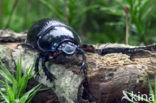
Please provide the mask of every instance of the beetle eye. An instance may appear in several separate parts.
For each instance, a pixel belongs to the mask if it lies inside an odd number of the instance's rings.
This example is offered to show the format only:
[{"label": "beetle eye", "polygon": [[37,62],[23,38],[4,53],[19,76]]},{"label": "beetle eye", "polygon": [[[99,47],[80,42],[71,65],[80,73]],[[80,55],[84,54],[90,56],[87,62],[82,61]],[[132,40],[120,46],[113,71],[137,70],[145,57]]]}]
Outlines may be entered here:
[{"label": "beetle eye", "polygon": [[66,44],[62,49],[62,51],[66,53],[67,54],[73,54],[75,52],[76,48],[76,46],[74,45]]}]

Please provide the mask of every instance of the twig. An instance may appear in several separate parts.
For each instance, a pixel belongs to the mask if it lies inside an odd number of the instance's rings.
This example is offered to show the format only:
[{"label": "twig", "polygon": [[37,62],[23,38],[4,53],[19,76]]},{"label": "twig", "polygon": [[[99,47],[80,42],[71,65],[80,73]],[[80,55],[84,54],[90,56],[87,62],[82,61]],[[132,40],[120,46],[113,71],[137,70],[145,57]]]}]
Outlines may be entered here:
[{"label": "twig", "polygon": [[147,53],[152,57],[156,57],[156,53],[152,53],[151,51],[147,50],[141,50],[145,53]]},{"label": "twig", "polygon": [[127,41],[125,41],[128,46],[129,36],[129,30],[128,17],[128,6],[127,8],[125,5],[124,10],[126,14],[126,39],[125,40]]},{"label": "twig", "polygon": [[67,23],[69,23],[68,18],[68,4],[66,0],[64,0],[64,21]]}]

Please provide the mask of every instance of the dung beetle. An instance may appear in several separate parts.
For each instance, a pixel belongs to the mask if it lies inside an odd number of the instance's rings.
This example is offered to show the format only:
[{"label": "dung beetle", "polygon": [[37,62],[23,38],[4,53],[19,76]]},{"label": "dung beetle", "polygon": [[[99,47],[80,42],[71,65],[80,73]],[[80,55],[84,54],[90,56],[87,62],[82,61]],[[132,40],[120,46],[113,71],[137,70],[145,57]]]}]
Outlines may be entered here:
[{"label": "dung beetle", "polygon": [[61,54],[65,55],[66,56],[71,56],[75,54],[79,54],[82,55],[82,64],[81,69],[82,69],[84,74],[86,75],[86,58],[84,52],[80,47],[80,45],[81,41],[79,37],[73,29],[67,25],[59,21],[46,18],[47,19],[42,19],[35,23],[29,30],[27,34],[26,46],[27,45],[28,45],[39,50],[39,53],[36,59],[35,66],[35,72],[37,72],[39,71],[38,67],[40,59],[42,59],[42,67],[45,74],[50,81],[52,81],[57,78],[48,70],[45,64],[46,62],[50,60],[49,56],[52,55],[53,57],[53,59],[55,59]]}]

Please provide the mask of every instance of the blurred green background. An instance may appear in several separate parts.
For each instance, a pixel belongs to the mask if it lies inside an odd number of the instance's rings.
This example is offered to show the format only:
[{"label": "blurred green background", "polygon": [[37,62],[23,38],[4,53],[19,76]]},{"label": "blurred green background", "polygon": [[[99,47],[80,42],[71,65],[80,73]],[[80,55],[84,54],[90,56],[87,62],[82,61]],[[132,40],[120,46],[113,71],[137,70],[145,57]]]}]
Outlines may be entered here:
[{"label": "blurred green background", "polygon": [[126,16],[127,18],[127,26],[129,29],[128,31],[130,36],[129,39],[129,44],[134,45],[145,45],[150,44],[156,42],[156,0],[0,0],[0,29],[10,29],[17,32],[26,32],[31,26],[34,22],[40,19],[45,18],[52,18],[64,22],[69,25],[73,27],[76,32],[80,35],[84,43],[90,43],[94,44],[99,43],[109,43],[107,42],[116,43],[125,43],[126,29]]}]

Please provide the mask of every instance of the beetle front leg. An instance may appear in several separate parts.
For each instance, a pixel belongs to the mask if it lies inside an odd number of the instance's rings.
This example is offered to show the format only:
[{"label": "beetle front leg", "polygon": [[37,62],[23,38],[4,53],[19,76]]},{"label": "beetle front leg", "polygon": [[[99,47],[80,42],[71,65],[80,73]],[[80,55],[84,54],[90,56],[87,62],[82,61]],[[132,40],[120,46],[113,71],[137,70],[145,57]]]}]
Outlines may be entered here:
[{"label": "beetle front leg", "polygon": [[84,78],[83,87],[84,87],[83,98],[89,101],[89,103],[90,103],[89,90],[89,84],[87,76],[87,72],[86,59],[84,51],[82,49],[78,49],[78,54],[81,54],[82,56],[83,61],[82,62],[81,69],[82,69],[84,74]]},{"label": "beetle front leg", "polygon": [[47,58],[43,57],[45,58],[42,58],[42,67],[44,71],[46,76],[47,76],[48,79],[50,79],[50,81],[54,81],[56,79],[54,75],[50,73],[50,72],[47,68],[45,64],[47,62]]},{"label": "beetle front leg", "polygon": [[83,50],[82,49],[78,49],[78,54],[81,54],[82,56],[82,63],[81,68],[83,71],[84,75],[87,75],[86,66],[86,58]]},{"label": "beetle front leg", "polygon": [[41,54],[39,54],[36,60],[35,65],[35,74],[36,72],[38,76],[39,73],[39,67],[38,69],[39,65],[39,61],[41,57]]}]

